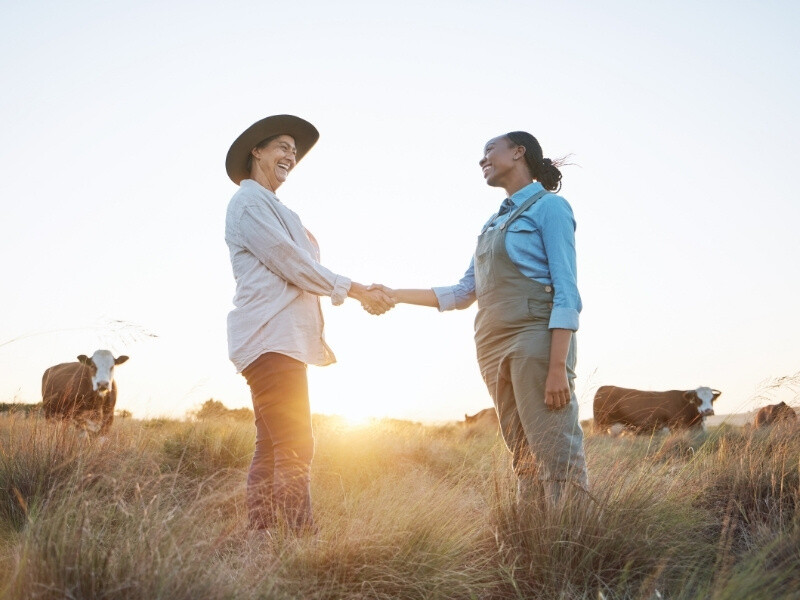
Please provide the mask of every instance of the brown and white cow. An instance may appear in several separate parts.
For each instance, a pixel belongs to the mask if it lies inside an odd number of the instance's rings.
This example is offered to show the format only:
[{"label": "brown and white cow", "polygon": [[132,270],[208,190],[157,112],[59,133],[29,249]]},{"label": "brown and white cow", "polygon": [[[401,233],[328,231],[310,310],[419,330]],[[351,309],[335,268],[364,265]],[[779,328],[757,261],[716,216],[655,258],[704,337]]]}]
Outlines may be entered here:
[{"label": "brown and white cow", "polygon": [[609,386],[600,386],[594,398],[594,431],[606,431],[617,423],[636,432],[653,431],[667,427],[671,430],[689,428],[703,428],[705,417],[714,414],[713,403],[722,392],[706,387],[699,387],[694,390],[646,391]]},{"label": "brown and white cow", "polygon": [[497,415],[494,408],[486,408],[488,409],[483,409],[474,415],[464,414],[465,419],[463,423],[465,425],[477,425],[483,423],[488,423],[493,425],[497,425]]},{"label": "brown and white cow", "polygon": [[754,422],[755,427],[764,427],[780,423],[791,424],[797,422],[797,415],[794,409],[784,402],[763,407],[759,409],[755,417]]},{"label": "brown and white cow", "polygon": [[496,432],[499,428],[499,423],[497,414],[494,408],[486,408],[471,416],[465,413],[465,420],[459,423],[469,430],[473,434],[479,432],[487,432],[485,433]]},{"label": "brown and white cow", "polygon": [[117,394],[117,387],[114,377],[115,366],[126,362],[129,357],[124,355],[117,358],[108,350],[98,350],[90,357],[83,355],[78,356],[78,362],[64,363],[50,367],[44,372],[42,382],[42,406],[45,417],[49,419],[72,419],[80,429],[93,433],[106,434],[112,423]]}]

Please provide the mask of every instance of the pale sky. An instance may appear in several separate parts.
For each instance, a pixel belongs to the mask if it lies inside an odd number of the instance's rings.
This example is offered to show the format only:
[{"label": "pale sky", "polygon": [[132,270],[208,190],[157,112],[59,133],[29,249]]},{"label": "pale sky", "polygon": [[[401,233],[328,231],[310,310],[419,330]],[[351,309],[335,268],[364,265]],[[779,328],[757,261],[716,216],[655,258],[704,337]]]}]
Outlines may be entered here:
[{"label": "pale sky", "polygon": [[[249,124],[269,114],[294,113],[317,125],[321,139],[277,193],[320,241],[323,265],[360,283],[381,282],[396,288],[455,284],[468,265],[480,227],[504,199],[504,191],[486,186],[477,163],[486,140],[511,130],[527,130],[539,139],[547,157],[572,156],[561,192],[576,212],[579,285],[584,305],[578,337],[578,392],[582,418],[590,418],[593,393],[603,383],[654,390],[711,386],[722,391],[716,413],[741,412],[760,405],[754,396],[763,380],[800,372],[799,195],[790,180],[800,161],[800,9],[796,2],[543,2],[523,1],[359,2],[127,2],[26,0],[0,3],[0,113],[4,116],[0,138],[0,401],[38,402],[43,369],[104,347],[132,358],[118,369],[119,405],[139,416],[179,416],[212,396],[230,407],[250,406],[248,387],[227,359],[225,323],[235,293],[223,231],[226,205],[236,188],[225,175],[224,158],[231,141]],[[336,308],[323,297],[327,339],[340,362],[310,371],[313,412],[433,421],[455,419],[491,405],[476,364],[471,325],[477,308],[443,314],[428,308],[402,306],[382,317],[367,315],[353,299]]]}]

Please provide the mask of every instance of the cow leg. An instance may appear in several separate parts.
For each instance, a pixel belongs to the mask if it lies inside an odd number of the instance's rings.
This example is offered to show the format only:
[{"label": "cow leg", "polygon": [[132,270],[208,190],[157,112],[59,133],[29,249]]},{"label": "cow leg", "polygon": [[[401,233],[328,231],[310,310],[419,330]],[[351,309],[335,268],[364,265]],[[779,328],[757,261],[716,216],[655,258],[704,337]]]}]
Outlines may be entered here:
[{"label": "cow leg", "polygon": [[99,434],[102,436],[107,435],[108,431],[113,423],[114,415],[114,411],[116,400],[116,385],[114,382],[112,390],[103,401],[102,411],[100,416],[101,426]]}]

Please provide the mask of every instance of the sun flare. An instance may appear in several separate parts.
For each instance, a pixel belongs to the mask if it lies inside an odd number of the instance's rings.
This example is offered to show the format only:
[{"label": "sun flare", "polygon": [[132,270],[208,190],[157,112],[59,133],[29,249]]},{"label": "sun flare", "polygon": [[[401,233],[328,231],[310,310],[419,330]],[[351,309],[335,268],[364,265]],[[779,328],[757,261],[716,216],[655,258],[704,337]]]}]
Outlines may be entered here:
[{"label": "sun flare", "polygon": [[366,414],[345,414],[347,415],[342,415],[342,417],[348,426],[353,427],[362,427],[370,424],[374,417]]}]

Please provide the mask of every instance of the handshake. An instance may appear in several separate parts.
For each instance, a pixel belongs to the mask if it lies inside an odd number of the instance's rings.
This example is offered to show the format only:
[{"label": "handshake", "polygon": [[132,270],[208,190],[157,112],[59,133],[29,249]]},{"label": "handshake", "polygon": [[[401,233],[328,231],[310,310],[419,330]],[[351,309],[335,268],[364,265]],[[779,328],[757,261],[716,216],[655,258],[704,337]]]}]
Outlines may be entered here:
[{"label": "handshake", "polygon": [[373,284],[366,286],[353,282],[350,290],[349,295],[360,302],[364,310],[374,315],[379,315],[383,314],[395,306],[398,300],[395,294],[395,291],[383,285],[377,284]]}]

